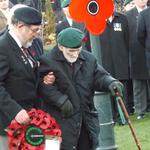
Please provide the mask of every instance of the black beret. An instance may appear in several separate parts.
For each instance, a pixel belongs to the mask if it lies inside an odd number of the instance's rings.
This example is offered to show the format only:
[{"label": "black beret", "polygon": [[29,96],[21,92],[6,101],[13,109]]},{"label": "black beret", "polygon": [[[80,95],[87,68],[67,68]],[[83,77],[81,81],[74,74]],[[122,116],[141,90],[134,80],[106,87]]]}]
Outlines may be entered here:
[{"label": "black beret", "polygon": [[18,20],[30,25],[40,25],[42,21],[42,17],[41,13],[37,10],[31,7],[23,7],[19,8],[14,11],[14,15]]},{"label": "black beret", "polygon": [[84,38],[84,33],[78,29],[76,28],[68,27],[70,28],[67,28],[63,30],[58,34],[57,38],[57,42],[61,45],[68,48],[79,48],[81,45]]}]

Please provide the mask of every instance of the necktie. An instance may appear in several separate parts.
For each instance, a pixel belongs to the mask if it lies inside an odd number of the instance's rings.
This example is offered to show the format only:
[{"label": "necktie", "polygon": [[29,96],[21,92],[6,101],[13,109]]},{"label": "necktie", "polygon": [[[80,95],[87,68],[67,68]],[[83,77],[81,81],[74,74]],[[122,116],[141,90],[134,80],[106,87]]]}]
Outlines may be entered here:
[{"label": "necktie", "polygon": [[29,52],[29,49],[27,48],[22,47],[23,52],[25,56],[33,69],[34,68],[36,67],[36,62],[32,56]]}]

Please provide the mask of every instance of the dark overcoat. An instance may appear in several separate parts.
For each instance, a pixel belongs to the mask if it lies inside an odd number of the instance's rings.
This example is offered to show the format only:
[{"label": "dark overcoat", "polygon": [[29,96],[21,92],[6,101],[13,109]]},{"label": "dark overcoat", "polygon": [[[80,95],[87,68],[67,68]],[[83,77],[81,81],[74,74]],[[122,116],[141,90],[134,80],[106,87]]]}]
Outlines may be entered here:
[{"label": "dark overcoat", "polygon": [[0,134],[2,134],[4,129],[5,128],[6,128],[19,111],[24,108],[25,109],[30,109],[34,106],[37,96],[38,76],[37,69],[33,70],[26,59],[21,50],[17,44],[7,31],[0,38]]},{"label": "dark overcoat", "polygon": [[[97,113],[96,109],[95,109],[93,101],[94,91],[100,91],[108,90],[108,86],[111,82],[116,80],[110,76],[102,67],[98,65],[94,56],[90,53],[86,51],[82,50],[76,62],[72,65],[67,62],[62,53],[57,47],[56,47],[47,54],[42,56],[40,60],[40,73],[44,75],[46,72],[53,71],[56,77],[56,83],[52,86],[41,85],[41,93],[46,96],[44,98],[45,102],[44,109],[54,116],[59,124],[62,131],[62,149],[71,150],[76,150],[77,142],[79,138],[82,121],[83,121],[85,125],[87,130],[93,147],[96,147],[98,143],[99,125]],[[69,99],[73,105],[74,109],[74,114],[67,119],[62,118],[61,114],[59,109],[66,99]]]},{"label": "dark overcoat", "polygon": [[146,65],[145,49],[144,48],[138,40],[137,37],[137,23],[138,15],[139,15],[138,11],[136,7],[134,7],[134,8],[126,12],[125,14],[128,20],[129,32],[129,47],[131,63],[131,78],[134,79],[148,79],[148,71]]},{"label": "dark overcoat", "polygon": [[105,30],[100,36],[101,53],[102,57],[102,66],[114,77],[120,80],[124,80],[129,79],[129,58],[128,39],[128,25],[127,20],[125,16],[119,13],[114,13],[114,17],[112,22],[110,23],[107,22],[107,25]]},{"label": "dark overcoat", "polygon": [[39,38],[35,38],[37,39],[34,39],[31,47],[29,47],[30,54],[36,59],[34,60],[38,60],[41,55],[42,55],[44,51],[43,48],[43,44],[41,39]]},{"label": "dark overcoat", "polygon": [[150,18],[149,20],[150,16],[150,7],[149,7],[145,9],[141,12],[140,13],[138,18],[137,31],[137,35],[138,39],[143,46],[144,46],[145,50],[146,60],[146,64],[149,71],[150,69],[150,41],[149,43],[150,39]]},{"label": "dark overcoat", "polygon": [[[57,24],[56,29],[56,35],[58,35],[62,30],[67,28],[71,26],[70,25],[67,19],[65,17],[64,20],[60,23]],[[73,21],[72,27],[79,29],[84,32],[85,28],[83,24],[79,23]]]}]

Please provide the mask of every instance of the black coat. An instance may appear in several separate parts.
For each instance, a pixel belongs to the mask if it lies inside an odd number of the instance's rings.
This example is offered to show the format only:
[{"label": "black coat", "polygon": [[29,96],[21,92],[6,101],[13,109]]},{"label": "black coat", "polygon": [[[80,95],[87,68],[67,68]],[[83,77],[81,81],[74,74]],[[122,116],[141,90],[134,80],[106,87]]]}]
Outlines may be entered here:
[{"label": "black coat", "polygon": [[[62,53],[59,49],[56,47],[47,54],[42,56],[40,60],[40,71],[43,75],[49,71],[53,71],[56,77],[56,84],[52,86],[48,86],[42,85],[41,90],[42,94],[46,96],[44,98],[45,102],[44,109],[54,116],[59,124],[62,131],[62,149],[72,150],[77,146],[77,142],[79,137],[81,125],[83,120],[87,129],[92,143],[94,148],[98,142],[99,126],[97,112],[94,106],[93,100],[94,92],[95,90],[100,91],[108,90],[108,86],[111,82],[116,80],[110,76],[102,67],[98,65],[94,56],[90,53],[86,51],[81,51],[80,55],[76,62],[72,65],[67,62]],[[69,99],[73,105],[74,109],[74,113],[71,117],[67,119],[63,119],[59,109],[66,99]]]},{"label": "black coat", "polygon": [[38,73],[36,67],[34,72],[33,70],[26,59],[21,50],[14,40],[9,34],[10,33],[6,32],[0,37],[0,134],[2,134],[4,128],[6,128],[19,111],[24,108],[28,110],[29,109],[33,107],[34,107],[35,101],[37,97],[38,76]]},{"label": "black coat", "polygon": [[146,60],[146,64],[149,71],[150,69],[150,41],[149,43],[150,39],[150,18],[149,20],[150,16],[150,7],[148,7],[148,8],[142,11],[139,15],[138,19],[137,32],[138,39],[143,46],[144,46],[145,50]]},{"label": "black coat", "polygon": [[31,54],[35,59],[36,60],[38,60],[41,55],[42,55],[44,51],[43,48],[43,44],[41,39],[40,38],[36,38],[35,40],[34,38],[32,45],[29,49],[29,50]]},{"label": "black coat", "polygon": [[[67,19],[65,18],[61,23],[57,24],[56,29],[56,35],[58,35],[62,30],[67,28],[70,27],[70,24],[69,24]],[[79,23],[73,21],[72,27],[79,29],[84,32],[85,28],[83,24]]]},{"label": "black coat", "polygon": [[129,78],[129,61],[128,34],[128,25],[127,20],[125,16],[119,13],[114,13],[114,18],[112,22],[107,24],[105,31],[100,35],[100,41],[102,60],[102,66],[114,77],[120,80],[130,79]]},{"label": "black coat", "polygon": [[139,13],[138,12],[136,7],[126,12],[125,15],[127,16],[129,29],[129,47],[131,63],[131,78],[134,79],[146,79],[150,78],[148,76],[148,71],[146,65],[145,49],[144,48],[140,43],[137,38],[137,30],[136,32],[137,28],[136,29],[137,25],[137,21]]}]

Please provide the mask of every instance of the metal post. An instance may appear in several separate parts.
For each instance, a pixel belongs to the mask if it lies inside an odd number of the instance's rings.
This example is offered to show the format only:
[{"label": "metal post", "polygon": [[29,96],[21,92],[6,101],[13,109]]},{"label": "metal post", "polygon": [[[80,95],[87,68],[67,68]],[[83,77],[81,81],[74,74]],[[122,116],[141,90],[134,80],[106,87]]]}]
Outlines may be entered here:
[{"label": "metal post", "polygon": [[[100,146],[96,149],[99,150],[116,150],[117,148],[116,144],[115,146],[114,131],[114,123],[112,117],[112,115],[111,102],[109,93],[103,92],[96,92],[94,98],[94,103],[96,108],[98,112],[99,117],[100,131],[99,140]],[[101,50],[99,36],[95,36],[91,34],[90,35],[90,39],[92,52],[95,56],[97,59],[98,63],[102,65]]]},{"label": "metal post", "polygon": [[98,112],[99,119],[100,131],[99,138],[99,142],[100,146],[96,149],[99,150],[116,150],[117,148],[116,144],[115,146],[114,131],[114,123],[112,117],[112,115],[111,102],[109,93],[103,92],[97,92],[95,93],[94,102],[95,106]]}]

